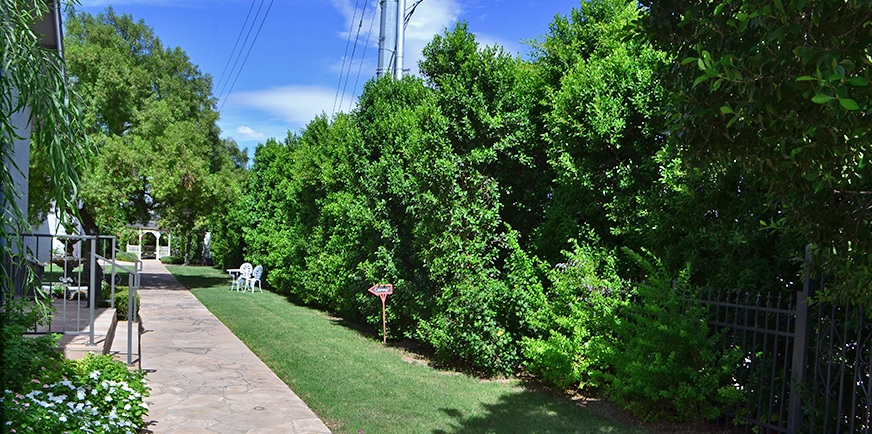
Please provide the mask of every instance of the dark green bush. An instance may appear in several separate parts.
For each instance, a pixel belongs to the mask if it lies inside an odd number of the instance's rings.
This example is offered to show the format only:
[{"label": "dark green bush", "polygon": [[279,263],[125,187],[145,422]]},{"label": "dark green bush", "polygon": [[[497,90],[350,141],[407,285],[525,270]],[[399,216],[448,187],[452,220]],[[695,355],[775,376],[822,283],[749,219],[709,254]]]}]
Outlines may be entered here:
[{"label": "dark green bush", "polygon": [[[129,291],[127,286],[118,286],[116,288],[115,299],[114,297],[115,302],[116,316],[119,321],[128,321]],[[138,292],[136,295],[136,304],[137,310],[133,313],[138,317],[139,313],[140,299]]]},{"label": "dark green bush", "polygon": [[57,347],[58,335],[45,335],[33,337],[25,336],[27,330],[37,324],[45,324],[51,311],[51,305],[36,304],[20,299],[14,299],[7,302],[0,312],[0,351],[3,367],[0,371],[0,390],[7,389],[15,391],[22,390],[33,380],[50,381],[54,379],[45,376],[59,370],[63,361],[63,356],[55,350]]},{"label": "dark green bush", "polygon": [[173,264],[175,265],[184,264],[184,257],[178,256],[164,256],[159,260],[164,264]]},{"label": "dark green bush", "polygon": [[608,376],[611,383],[608,387],[609,396],[618,404],[644,420],[695,421],[717,418],[725,408],[736,405],[741,399],[741,395],[730,383],[738,364],[738,353],[721,354],[716,351],[718,338],[707,325],[707,313],[699,304],[692,301],[697,296],[688,283],[689,267],[674,282],[658,261],[650,261],[632,252],[627,251],[647,271],[648,279],[637,286],[633,301],[622,308],[622,320],[616,323],[616,332],[620,340],[611,356],[614,372]]},{"label": "dark green bush", "polygon": [[134,262],[139,259],[138,258],[135,254],[127,252],[116,252],[115,259],[118,261],[130,262]]}]

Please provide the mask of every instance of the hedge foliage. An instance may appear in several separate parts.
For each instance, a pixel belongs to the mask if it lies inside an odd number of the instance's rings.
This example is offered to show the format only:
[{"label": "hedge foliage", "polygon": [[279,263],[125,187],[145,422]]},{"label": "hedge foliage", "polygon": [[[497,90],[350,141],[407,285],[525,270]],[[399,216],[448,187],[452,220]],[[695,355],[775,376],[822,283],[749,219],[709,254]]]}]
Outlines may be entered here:
[{"label": "hedge foliage", "polygon": [[[421,77],[373,80],[366,84],[355,111],[314,118],[304,129],[281,140],[271,139],[257,147],[244,197],[212,221],[215,261],[229,267],[244,260],[265,265],[267,286],[300,301],[380,329],[381,303],[365,290],[375,283],[393,283],[396,289],[386,304],[389,340],[414,339],[431,348],[437,359],[486,375],[509,375],[525,370],[561,388],[599,391],[643,417],[677,419],[713,418],[736,395],[725,382],[736,362],[714,350],[704,313],[685,303],[690,286],[753,286],[785,292],[799,271],[793,259],[803,243],[760,228],[760,221],[779,215],[759,177],[751,177],[732,164],[685,165],[682,150],[667,134],[670,114],[663,108],[674,93],[658,78],[674,61],[671,55],[650,46],[639,23],[645,12],[626,0],[583,2],[569,17],[556,17],[547,36],[534,44],[531,61],[513,57],[498,47],[481,47],[464,23],[434,38],[419,65]],[[671,279],[683,282],[676,291]]]}]

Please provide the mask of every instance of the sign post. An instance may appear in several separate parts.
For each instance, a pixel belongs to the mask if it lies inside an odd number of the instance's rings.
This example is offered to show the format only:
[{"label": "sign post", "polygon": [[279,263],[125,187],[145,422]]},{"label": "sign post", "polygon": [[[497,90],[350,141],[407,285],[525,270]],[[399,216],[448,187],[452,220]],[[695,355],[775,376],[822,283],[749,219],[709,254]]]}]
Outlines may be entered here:
[{"label": "sign post", "polygon": [[386,309],[385,305],[387,296],[393,293],[393,284],[378,284],[369,288],[368,291],[373,294],[378,296],[381,300],[382,304],[383,328],[383,343],[386,343]]}]

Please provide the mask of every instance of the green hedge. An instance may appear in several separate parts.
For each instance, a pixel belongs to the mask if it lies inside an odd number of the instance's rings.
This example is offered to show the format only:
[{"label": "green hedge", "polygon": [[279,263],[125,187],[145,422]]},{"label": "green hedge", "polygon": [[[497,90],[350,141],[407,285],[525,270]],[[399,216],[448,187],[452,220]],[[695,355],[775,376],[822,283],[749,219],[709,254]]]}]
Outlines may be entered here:
[{"label": "green hedge", "polygon": [[161,263],[166,264],[171,264],[176,265],[183,264],[184,262],[184,258],[180,256],[165,256],[160,258]]},{"label": "green hedge", "polygon": [[139,259],[138,258],[135,254],[127,252],[117,252],[115,258],[118,261],[130,262],[134,262]]},{"label": "green hedge", "polygon": [[[120,321],[128,321],[128,311],[129,291],[127,286],[120,286],[116,287],[115,300],[116,317]],[[138,292],[136,295],[137,304],[136,302],[137,310],[134,314],[138,317],[139,313],[140,299]]]}]

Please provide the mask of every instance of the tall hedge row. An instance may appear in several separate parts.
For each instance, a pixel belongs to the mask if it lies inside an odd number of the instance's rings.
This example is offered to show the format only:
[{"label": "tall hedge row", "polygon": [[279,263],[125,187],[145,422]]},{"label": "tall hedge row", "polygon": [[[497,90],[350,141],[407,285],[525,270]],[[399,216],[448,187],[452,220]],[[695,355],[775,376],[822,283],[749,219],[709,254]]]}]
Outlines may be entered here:
[{"label": "tall hedge row", "polygon": [[[381,327],[381,304],[365,290],[375,283],[394,283],[395,291],[387,303],[388,339],[415,339],[431,349],[438,359],[487,375],[529,372],[560,387],[599,390],[646,418],[710,418],[735,397],[728,388],[731,359],[708,348],[710,336],[701,313],[680,306],[693,285],[786,287],[797,271],[790,259],[801,249],[775,232],[760,230],[760,220],[777,215],[758,180],[727,164],[688,167],[668,133],[667,90],[658,76],[674,59],[645,42],[635,1],[584,2],[568,17],[556,17],[547,35],[534,45],[532,60],[517,59],[497,47],[481,47],[464,23],[438,36],[425,49],[420,78],[381,79],[368,82],[355,110],[329,119],[323,115],[282,140],[271,139],[257,148],[246,194],[218,225],[229,242],[219,261],[239,261],[239,244],[246,260],[266,266],[266,283],[275,291],[357,322]],[[661,381],[668,370],[677,382]]]}]

